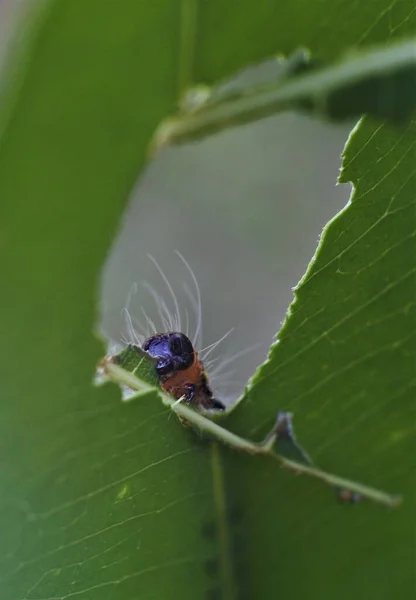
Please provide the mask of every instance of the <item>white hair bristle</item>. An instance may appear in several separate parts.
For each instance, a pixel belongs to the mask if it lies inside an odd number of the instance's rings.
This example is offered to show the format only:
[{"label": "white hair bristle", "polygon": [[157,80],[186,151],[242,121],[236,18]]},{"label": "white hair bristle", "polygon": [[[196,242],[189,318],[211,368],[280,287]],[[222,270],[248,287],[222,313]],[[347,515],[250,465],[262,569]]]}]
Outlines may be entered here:
[{"label": "white hair bristle", "polygon": [[[185,268],[188,276],[179,288],[182,294],[178,295],[173,286],[155,258],[149,254],[147,255],[159,273],[165,292],[161,292],[147,281],[132,285],[127,296],[126,304],[122,311],[124,319],[124,332],[121,339],[121,343],[110,343],[109,354],[115,354],[121,351],[126,345],[133,344],[141,347],[147,338],[157,333],[167,333],[173,331],[178,331],[184,333],[190,338],[193,346],[198,353],[204,365],[211,383],[217,396],[226,402],[236,397],[241,388],[241,382],[231,379],[233,372],[223,370],[240,357],[258,348],[259,344],[253,345],[227,357],[221,356],[213,357],[219,347],[230,335],[234,331],[233,327],[218,339],[207,346],[202,347],[202,305],[200,288],[195,274],[188,262],[179,251],[175,251]],[[134,298],[139,292],[142,303],[147,300],[147,304],[139,304],[139,308],[136,313],[130,308]],[[123,399],[131,397],[131,390],[123,390]],[[237,394],[230,392],[238,387]],[[149,309],[149,298],[153,309]],[[138,318],[137,313],[141,314],[142,319]]]}]

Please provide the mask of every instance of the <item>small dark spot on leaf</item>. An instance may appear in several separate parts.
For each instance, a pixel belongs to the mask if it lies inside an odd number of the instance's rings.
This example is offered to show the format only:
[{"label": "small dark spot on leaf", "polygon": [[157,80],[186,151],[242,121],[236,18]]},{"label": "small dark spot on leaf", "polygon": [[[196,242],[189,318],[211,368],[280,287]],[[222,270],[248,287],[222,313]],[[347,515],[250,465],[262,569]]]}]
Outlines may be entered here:
[{"label": "small dark spot on leaf", "polygon": [[201,532],[202,536],[206,539],[213,540],[216,536],[216,526],[214,522],[213,521],[209,521],[205,523],[204,523],[201,528]]},{"label": "small dark spot on leaf", "polygon": [[242,587],[238,590],[237,595],[238,600],[251,600],[253,597],[253,595],[248,587]]},{"label": "small dark spot on leaf", "polygon": [[213,578],[217,576],[219,571],[219,566],[218,559],[214,558],[213,559],[209,559],[204,562],[204,569],[209,578]]},{"label": "small dark spot on leaf", "polygon": [[230,507],[228,514],[228,517],[230,524],[235,525],[240,524],[244,516],[244,512],[242,507],[237,505]]},{"label": "small dark spot on leaf", "polygon": [[360,501],[361,497],[358,493],[354,492],[349,491],[351,490],[341,489],[337,489],[337,494],[338,500],[342,503],[346,504],[344,503],[354,504]]},{"label": "small dark spot on leaf", "polygon": [[212,588],[206,592],[206,600],[222,600],[223,596],[220,588]]},{"label": "small dark spot on leaf", "polygon": [[245,546],[244,539],[243,535],[234,534],[233,537],[232,543],[232,547],[233,555],[235,560],[238,560],[243,557],[245,550]]}]

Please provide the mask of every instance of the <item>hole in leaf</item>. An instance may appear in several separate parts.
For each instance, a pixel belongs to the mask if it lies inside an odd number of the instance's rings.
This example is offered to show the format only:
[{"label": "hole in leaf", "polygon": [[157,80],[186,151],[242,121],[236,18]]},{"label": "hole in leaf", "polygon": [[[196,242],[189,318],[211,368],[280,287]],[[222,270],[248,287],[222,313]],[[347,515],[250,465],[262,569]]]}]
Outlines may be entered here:
[{"label": "hole in leaf", "polygon": [[[125,328],[122,311],[133,283],[140,283],[129,304],[130,313],[142,322],[146,322],[142,308],[158,328],[161,322],[152,294],[140,284],[146,282],[174,309],[172,298],[157,269],[145,253],[151,253],[157,260],[177,295],[184,324],[187,310],[192,331],[192,308],[184,286],[192,287],[191,278],[173,250],[178,249],[190,264],[198,280],[202,299],[203,333],[202,348],[221,338],[231,328],[236,328],[210,357],[218,360],[216,365],[223,365],[223,380],[215,378],[212,383],[217,397],[232,400],[240,395],[249,378],[265,358],[293,297],[292,288],[298,283],[315,251],[322,228],[348,201],[350,186],[335,186],[341,162],[340,155],[350,127],[324,124],[291,113],[222,133],[199,143],[166,150],[149,166],[135,189],[104,273],[102,288],[103,305],[102,328],[109,338],[119,341]],[[224,362],[241,352],[240,356],[231,364]]]}]

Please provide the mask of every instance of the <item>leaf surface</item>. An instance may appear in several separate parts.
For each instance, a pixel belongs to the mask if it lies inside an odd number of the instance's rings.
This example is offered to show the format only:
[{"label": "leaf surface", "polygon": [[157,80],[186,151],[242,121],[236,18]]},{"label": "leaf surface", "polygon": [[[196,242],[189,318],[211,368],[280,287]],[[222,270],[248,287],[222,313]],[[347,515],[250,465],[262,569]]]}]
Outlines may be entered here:
[{"label": "leaf surface", "polygon": [[198,86],[189,90],[179,114],[165,121],[159,128],[153,144],[155,150],[169,144],[187,142],[217,133],[227,128],[248,123],[286,110],[296,110],[336,121],[340,121],[366,114],[401,125],[407,123],[416,109],[416,44],[413,40],[400,43],[350,54],[330,66],[323,67],[303,50],[299,50],[284,60],[271,60],[258,64],[257,68],[267,72],[268,76],[257,82],[245,82],[241,73],[212,88]]},{"label": "leaf surface", "polygon": [[327,59],[356,43],[384,42],[390,29],[402,36],[415,28],[411,9],[374,3],[361,9],[342,1],[328,11],[324,4],[298,1],[282,12],[273,1],[184,4],[192,9],[186,20],[178,2],[91,2],[66,0],[51,4],[29,48],[27,62],[14,70],[15,92],[8,97],[0,148],[1,350],[1,494],[0,589],[7,600],[177,598],[238,598],[312,595],[321,598],[408,595],[414,573],[409,555],[411,522],[411,387],[414,383],[411,327],[414,323],[411,284],[414,251],[411,215],[414,133],[411,126],[402,137],[383,127],[373,131],[370,124],[356,133],[347,152],[346,177],[361,181],[353,205],[330,229],[278,344],[230,425],[259,439],[282,406],[295,409],[298,435],[322,466],[406,494],[405,507],[392,513],[373,506],[339,507],[324,487],[278,470],[273,462],[211,447],[176,422],[152,393],[133,403],[122,403],[114,385],[95,390],[90,383],[104,346],[93,338],[99,273],[127,195],[145,161],[148,143],[160,120],[174,112],[179,92],[187,82],[214,82],[251,62],[259,61],[278,51],[289,53],[301,44]]}]

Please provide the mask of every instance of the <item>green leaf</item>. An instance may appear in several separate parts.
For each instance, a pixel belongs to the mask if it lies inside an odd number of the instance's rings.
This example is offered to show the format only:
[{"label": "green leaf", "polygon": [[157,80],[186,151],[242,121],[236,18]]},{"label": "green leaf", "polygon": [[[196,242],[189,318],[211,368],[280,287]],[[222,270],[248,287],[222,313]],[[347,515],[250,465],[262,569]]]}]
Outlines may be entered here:
[{"label": "green leaf", "polygon": [[[105,362],[110,360],[120,367],[128,372],[133,373],[145,384],[151,387],[158,389],[159,387],[159,382],[155,366],[155,360],[151,358],[149,354],[141,349],[139,346],[132,346],[128,345],[118,353],[110,356],[103,361]],[[105,366],[103,365],[104,376],[105,374]]]},{"label": "green leaf", "polygon": [[298,436],[322,467],[406,494],[404,507],[392,513],[372,505],[340,507],[326,488],[282,470],[262,457],[248,457],[209,445],[177,422],[152,392],[131,403],[122,403],[115,385],[94,389],[91,383],[104,347],[91,334],[97,315],[97,287],[100,271],[127,195],[145,161],[147,144],[161,120],[174,112],[179,92],[194,81],[212,83],[247,65],[280,51],[288,54],[301,44],[326,59],[358,43],[383,42],[391,30],[406,36],[415,25],[411,6],[343,3],[327,7],[323,3],[295,2],[282,9],[273,0],[194,3],[185,20],[181,4],[121,0],[117,3],[64,0],[52,4],[37,22],[38,33],[28,40],[27,61],[12,68],[0,148],[1,248],[1,393],[0,440],[3,462],[0,479],[1,506],[0,589],[7,600],[61,599],[210,598],[305,596],[332,598],[409,596],[412,584],[411,530],[413,515],[410,469],[414,450],[410,433],[414,354],[410,333],[414,324],[411,281],[412,271],[412,127],[401,137],[384,127],[361,129],[351,141],[350,176],[360,182],[354,203],[328,230],[322,247],[271,358],[254,382],[247,400],[232,417],[234,430],[260,439],[280,408],[294,408]]},{"label": "green leaf", "polygon": [[157,391],[164,405],[172,409],[179,418],[182,424],[192,427],[196,434],[207,440],[219,441],[234,449],[275,459],[283,466],[298,474],[311,476],[339,490],[340,497],[345,497],[354,502],[364,498],[373,500],[390,507],[400,506],[402,500],[401,496],[388,494],[384,492],[321,470],[316,467],[308,454],[297,441],[293,429],[291,413],[279,412],[275,422],[265,438],[259,443],[237,436],[224,427],[214,422],[225,417],[238,407],[238,401],[225,410],[206,410],[199,405],[185,400],[187,393],[186,389],[180,389],[180,397],[174,397],[164,392],[158,381],[156,367],[157,359],[152,357],[138,346],[130,344],[117,354],[109,355],[103,359],[97,372],[96,383],[101,384],[111,380],[119,384],[124,391],[124,399],[136,400],[143,395]]},{"label": "green leaf", "polygon": [[[277,479],[271,478],[266,466],[229,459],[228,475],[238,497],[244,498],[249,516],[250,546],[268,549],[255,557],[251,566],[253,591],[263,585],[267,590],[277,585],[295,598],[311,595],[321,599],[331,598],[410,597],[413,589],[412,525],[414,510],[415,429],[416,287],[415,157],[416,123],[412,121],[405,131],[394,131],[386,125],[363,120],[352,133],[344,152],[341,181],[355,184],[351,203],[324,230],[317,252],[304,277],[297,287],[294,301],[268,360],[255,376],[241,408],[229,426],[241,435],[258,438],[273,424],[273,407],[294,412],[297,435],[321,468],[337,471],[378,487],[398,490],[404,494],[404,505],[397,512],[384,512],[365,505],[348,510],[324,499],[322,491],[305,481],[294,481],[285,472]],[[274,519],[264,520],[273,507]]]},{"label": "green leaf", "polygon": [[192,88],[188,94],[195,96],[196,103],[182,110],[179,116],[169,119],[159,127],[154,143],[155,150],[172,143],[182,143],[201,138],[228,128],[247,123],[287,110],[299,109],[303,112],[321,116],[335,121],[349,119],[365,114],[403,124],[411,117],[416,105],[416,42],[405,42],[388,47],[349,55],[331,67],[316,69],[309,62],[305,52],[297,52],[272,70],[269,80],[255,84],[237,85],[232,82],[204,90],[197,87],[192,95]]},{"label": "green leaf", "polygon": [[[416,128],[413,123],[404,135],[392,132],[389,128],[364,122],[351,136],[345,152],[342,179],[357,184],[351,204],[326,227],[314,260],[297,288],[294,302],[269,359],[255,377],[243,405],[229,426],[240,435],[259,438],[271,427],[274,407],[293,412],[298,437],[320,467],[363,481],[370,485],[402,492],[404,505],[392,514],[365,504],[348,510],[323,497],[324,492],[308,482],[290,479],[286,472],[274,480],[265,466],[236,460],[229,467],[236,495],[245,498],[250,514],[250,544],[254,547],[272,548],[278,538],[283,546],[280,551],[264,551],[252,567],[254,589],[261,584],[269,587],[276,584],[273,565],[278,556],[281,590],[290,589],[294,598],[303,596],[307,590],[320,598],[383,597],[410,597],[412,590],[412,521],[414,512],[415,426],[414,410],[416,338],[416,269],[414,259],[416,254],[414,149]],[[265,523],[264,514],[270,513],[272,506],[275,518]]]},{"label": "green leaf", "polygon": [[211,532],[213,517],[209,450],[168,416],[154,394],[143,398],[140,403],[122,404],[116,387],[92,388],[95,366],[105,348],[93,338],[92,328],[97,319],[97,287],[100,270],[127,196],[145,157],[147,144],[158,122],[173,109],[177,93],[180,14],[176,2],[163,7],[131,1],[114,4],[72,0],[52,5],[30,50],[27,72],[17,73],[24,65],[16,64],[11,82],[21,79],[7,109],[10,117],[1,141],[0,156],[2,317],[0,448],[4,461],[0,479],[1,493],[0,589],[2,598],[133,598],[139,597],[173,598],[182,588],[185,597],[194,598],[192,590],[209,588],[211,581],[203,566],[214,554]]}]

